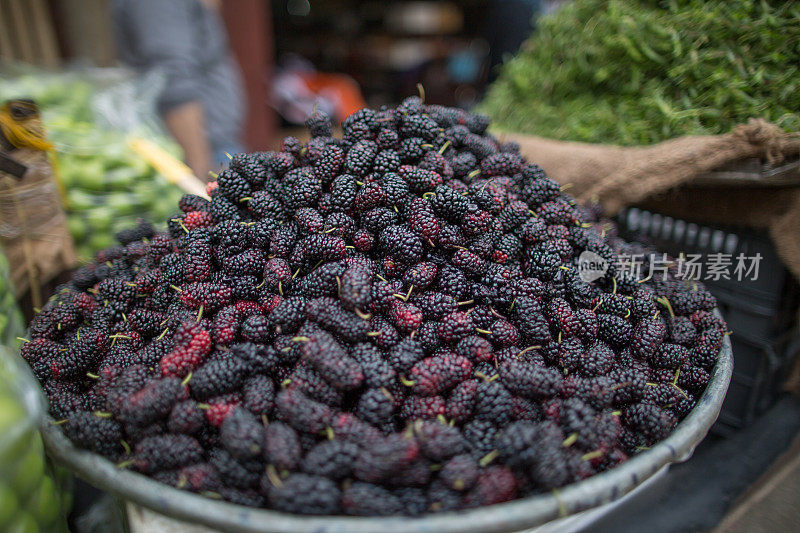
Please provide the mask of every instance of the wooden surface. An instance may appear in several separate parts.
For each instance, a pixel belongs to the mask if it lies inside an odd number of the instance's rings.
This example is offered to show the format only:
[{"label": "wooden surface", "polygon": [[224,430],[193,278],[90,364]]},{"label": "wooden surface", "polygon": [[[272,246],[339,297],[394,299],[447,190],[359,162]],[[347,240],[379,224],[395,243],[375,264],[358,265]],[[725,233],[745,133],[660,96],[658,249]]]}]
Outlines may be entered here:
[{"label": "wooden surface", "polygon": [[88,60],[92,65],[104,67],[114,65],[116,61],[116,52],[111,15],[111,0],[51,0],[50,5],[56,25],[56,33],[60,40],[64,57],[71,59]]},{"label": "wooden surface", "polygon": [[53,23],[50,12],[45,0],[0,0],[0,59],[5,60],[19,61],[46,66],[56,66],[59,62],[59,51],[53,27]]},{"label": "wooden surface", "polygon": [[788,451],[784,453],[766,473],[743,495],[716,529],[714,533],[778,533],[786,531],[800,531],[800,471],[800,437],[798,437]]}]

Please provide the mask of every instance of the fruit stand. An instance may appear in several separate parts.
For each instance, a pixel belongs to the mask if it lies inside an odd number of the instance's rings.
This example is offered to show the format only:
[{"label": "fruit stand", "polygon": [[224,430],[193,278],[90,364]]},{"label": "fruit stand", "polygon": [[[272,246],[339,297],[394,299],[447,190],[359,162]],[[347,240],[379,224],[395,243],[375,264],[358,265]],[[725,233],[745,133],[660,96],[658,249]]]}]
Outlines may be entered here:
[{"label": "fruit stand", "polygon": [[[669,463],[689,455],[717,415],[732,370],[724,323],[713,311],[716,302],[700,285],[688,286],[666,271],[662,279],[632,277],[615,259],[626,244],[601,232],[590,214],[579,209],[539,168],[486,133],[486,118],[411,98],[393,110],[361,110],[343,122],[343,139],[333,138],[330,121],[319,112],[308,120],[312,138],[306,145],[287,138],[281,151],[235,155],[210,188],[210,200],[186,193],[164,234],[148,228],[125,235],[120,246],[103,250],[51,299],[34,320],[21,352],[46,390],[55,426],[44,429],[52,455],[88,479],[125,499],[182,519],[205,507],[201,523],[227,528],[285,527],[269,512],[230,513],[228,504],[205,505],[203,497],[297,514],[419,515],[420,527],[450,520],[424,515],[506,502],[505,518],[492,527],[499,531],[538,524],[616,499]],[[577,256],[592,252],[605,267],[587,283]],[[286,515],[285,528],[321,523]],[[332,453],[352,457],[352,464],[323,458]],[[63,436],[109,461],[70,446]],[[188,498],[166,485],[201,494]],[[332,469],[327,478],[317,473],[323,464]],[[142,473],[165,485],[158,491]],[[234,524],[231,515],[257,522]],[[74,358],[85,350],[98,355]]]}]

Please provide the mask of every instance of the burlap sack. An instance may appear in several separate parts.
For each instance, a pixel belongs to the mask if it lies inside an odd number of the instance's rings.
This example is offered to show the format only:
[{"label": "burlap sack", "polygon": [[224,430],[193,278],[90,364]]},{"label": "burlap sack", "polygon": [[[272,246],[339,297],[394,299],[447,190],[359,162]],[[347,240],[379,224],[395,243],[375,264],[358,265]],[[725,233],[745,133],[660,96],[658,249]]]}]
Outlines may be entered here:
[{"label": "burlap sack", "polygon": [[774,164],[800,153],[800,136],[787,134],[776,126],[760,119],[752,119],[728,134],[712,136],[687,136],[644,147],[624,147],[560,141],[517,134],[502,135],[508,140],[517,140],[525,157],[541,165],[550,177],[570,187],[568,191],[580,201],[594,200],[600,202],[610,215],[629,205],[653,205],[658,212],[699,222],[734,224],[767,228],[781,257],[792,272],[800,279],[800,188],[737,189],[733,188],[702,190],[685,188],[699,175],[745,158],[757,157]]},{"label": "burlap sack", "polygon": [[62,208],[60,196],[46,152],[27,148],[15,150],[11,155],[17,160],[27,166],[28,170],[21,180],[0,171],[0,241],[10,266],[12,282],[15,288],[15,296],[19,299],[29,288],[35,307],[39,305],[38,299],[41,286],[63,271],[73,268],[77,261],[71,237],[66,226],[66,217]]}]

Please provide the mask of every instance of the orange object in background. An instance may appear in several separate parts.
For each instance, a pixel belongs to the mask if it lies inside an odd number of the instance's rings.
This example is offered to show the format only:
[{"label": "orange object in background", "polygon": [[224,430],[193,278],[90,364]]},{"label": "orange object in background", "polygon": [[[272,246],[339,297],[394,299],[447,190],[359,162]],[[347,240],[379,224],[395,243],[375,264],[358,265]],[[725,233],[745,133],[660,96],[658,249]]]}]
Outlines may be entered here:
[{"label": "orange object in background", "polygon": [[301,72],[297,75],[304,81],[310,91],[328,100],[336,106],[338,117],[341,119],[367,106],[357,83],[349,76],[342,74],[311,72]]},{"label": "orange object in background", "polygon": [[274,78],[272,86],[271,104],[288,124],[301,125],[316,110],[326,113],[336,122],[340,122],[349,115],[367,106],[359,84],[347,74],[336,72],[320,72],[304,57],[288,53],[283,58]]}]

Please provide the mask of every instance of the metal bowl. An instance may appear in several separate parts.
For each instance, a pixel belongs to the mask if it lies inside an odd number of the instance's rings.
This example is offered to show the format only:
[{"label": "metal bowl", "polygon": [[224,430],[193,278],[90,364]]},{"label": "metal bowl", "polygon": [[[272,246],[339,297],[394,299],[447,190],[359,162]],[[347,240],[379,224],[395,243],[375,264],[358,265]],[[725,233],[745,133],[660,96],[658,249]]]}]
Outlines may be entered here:
[{"label": "metal bowl", "polygon": [[383,533],[511,532],[527,529],[609,503],[620,498],[669,464],[686,460],[705,436],[719,414],[731,378],[733,363],[730,340],[726,336],[708,386],[695,407],[669,437],[613,469],[554,491],[482,508],[413,517],[388,517],[302,516],[236,505],[211,499],[167,486],[140,474],[117,468],[115,464],[100,456],[74,447],[61,430],[48,416],[41,427],[47,453],[59,464],[67,467],[91,484],[127,501],[174,519],[225,531],[247,532],[316,533],[354,533],[372,531]]}]

